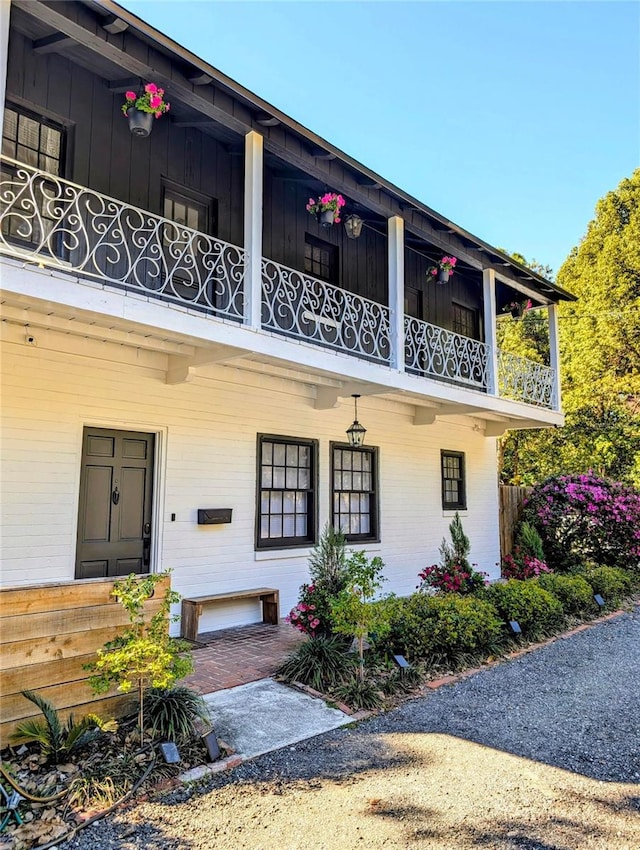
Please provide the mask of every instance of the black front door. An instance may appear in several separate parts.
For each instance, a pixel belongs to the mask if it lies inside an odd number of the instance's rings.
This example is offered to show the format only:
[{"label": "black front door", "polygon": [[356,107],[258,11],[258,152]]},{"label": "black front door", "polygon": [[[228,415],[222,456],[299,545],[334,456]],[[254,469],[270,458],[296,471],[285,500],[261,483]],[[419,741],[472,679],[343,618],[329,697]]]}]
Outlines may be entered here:
[{"label": "black front door", "polygon": [[153,484],[154,434],[94,428],[84,428],[75,577],[79,579],[117,576],[148,572],[150,567],[151,513]]}]

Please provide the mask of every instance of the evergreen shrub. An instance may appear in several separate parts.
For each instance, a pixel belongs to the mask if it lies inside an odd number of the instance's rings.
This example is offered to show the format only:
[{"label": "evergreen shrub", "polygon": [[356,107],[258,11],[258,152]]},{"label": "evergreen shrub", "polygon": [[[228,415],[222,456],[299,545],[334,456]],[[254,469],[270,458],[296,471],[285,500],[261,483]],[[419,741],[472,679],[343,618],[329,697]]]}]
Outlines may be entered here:
[{"label": "evergreen shrub", "polygon": [[538,581],[539,586],[553,594],[560,602],[565,614],[583,617],[594,613],[599,609],[593,598],[593,591],[588,582],[581,575],[561,575],[553,573],[539,576]]},{"label": "evergreen shrub", "polygon": [[616,608],[625,595],[629,595],[633,584],[631,576],[623,570],[605,566],[588,567],[582,575],[591,587],[594,594],[600,594],[606,602],[607,608]]},{"label": "evergreen shrub", "polygon": [[537,639],[554,633],[560,630],[564,624],[563,608],[559,600],[535,581],[512,579],[504,583],[494,584],[482,592],[484,598],[493,604],[505,622],[514,620],[519,623],[523,636],[530,639]]},{"label": "evergreen shrub", "polygon": [[440,596],[431,596],[419,592],[404,601],[403,606],[398,606],[391,624],[390,640],[395,651],[413,661],[428,661],[435,664],[447,663],[452,666],[459,666],[472,660],[499,652],[502,640],[503,626],[494,607],[488,602],[475,596],[460,596],[451,594]]}]

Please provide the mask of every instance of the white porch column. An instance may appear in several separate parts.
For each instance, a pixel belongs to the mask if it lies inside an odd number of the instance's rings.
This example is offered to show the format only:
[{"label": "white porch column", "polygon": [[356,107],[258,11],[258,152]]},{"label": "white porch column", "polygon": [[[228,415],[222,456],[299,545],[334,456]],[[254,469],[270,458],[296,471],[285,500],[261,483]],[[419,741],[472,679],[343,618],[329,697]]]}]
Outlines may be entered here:
[{"label": "white porch column", "polygon": [[7,74],[8,52],[10,13],[10,0],[0,0],[0,138],[2,138],[4,110],[6,95],[6,80]]},{"label": "white porch column", "polygon": [[259,329],[261,325],[262,279],[261,265],[262,261],[263,193],[263,136],[254,131],[249,131],[245,137],[245,186],[244,209],[244,245],[246,253],[244,288],[244,324]]},{"label": "white porch column", "polygon": [[393,216],[388,219],[388,275],[389,297],[390,345],[391,352],[390,363],[391,367],[401,372],[405,371],[404,340],[404,220],[398,216]]},{"label": "white porch column", "polygon": [[549,339],[550,353],[550,365],[554,370],[553,410],[561,411],[561,393],[560,370],[559,336],[558,329],[558,306],[555,304],[549,304],[548,309]]},{"label": "white porch column", "polygon": [[495,270],[486,268],[483,272],[483,294],[485,341],[489,348],[487,364],[487,389],[488,393],[495,396],[499,395],[498,380],[498,360],[496,334],[496,309],[495,286]]}]

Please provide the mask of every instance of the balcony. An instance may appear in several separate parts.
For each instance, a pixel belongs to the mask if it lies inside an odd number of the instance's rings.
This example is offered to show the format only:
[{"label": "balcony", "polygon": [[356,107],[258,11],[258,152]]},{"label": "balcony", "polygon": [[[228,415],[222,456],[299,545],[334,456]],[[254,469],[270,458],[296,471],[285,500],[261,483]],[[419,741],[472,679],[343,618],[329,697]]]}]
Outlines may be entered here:
[{"label": "balcony", "polygon": [[[69,273],[203,314],[215,321],[224,320],[247,324],[245,280],[248,256],[244,249],[3,156],[0,188],[0,250],[2,254]],[[390,308],[281,264],[263,257],[261,265],[261,330],[301,341],[386,366],[392,365],[392,337]],[[487,344],[409,316],[404,316],[404,370],[410,374],[470,389],[485,395],[492,392],[490,385],[491,348]],[[497,354],[497,395],[539,407],[557,409],[554,369],[499,350]]]}]

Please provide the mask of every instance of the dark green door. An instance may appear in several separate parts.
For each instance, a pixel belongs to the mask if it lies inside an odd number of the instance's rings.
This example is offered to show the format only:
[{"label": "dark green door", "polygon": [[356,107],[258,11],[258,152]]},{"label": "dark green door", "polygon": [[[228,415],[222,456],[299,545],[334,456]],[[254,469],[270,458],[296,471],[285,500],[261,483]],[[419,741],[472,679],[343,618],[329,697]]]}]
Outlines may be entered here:
[{"label": "dark green door", "polygon": [[132,573],[146,573],[150,570],[154,445],[154,434],[94,428],[84,428],[80,491],[78,531],[75,577],[79,579],[120,576]]}]

